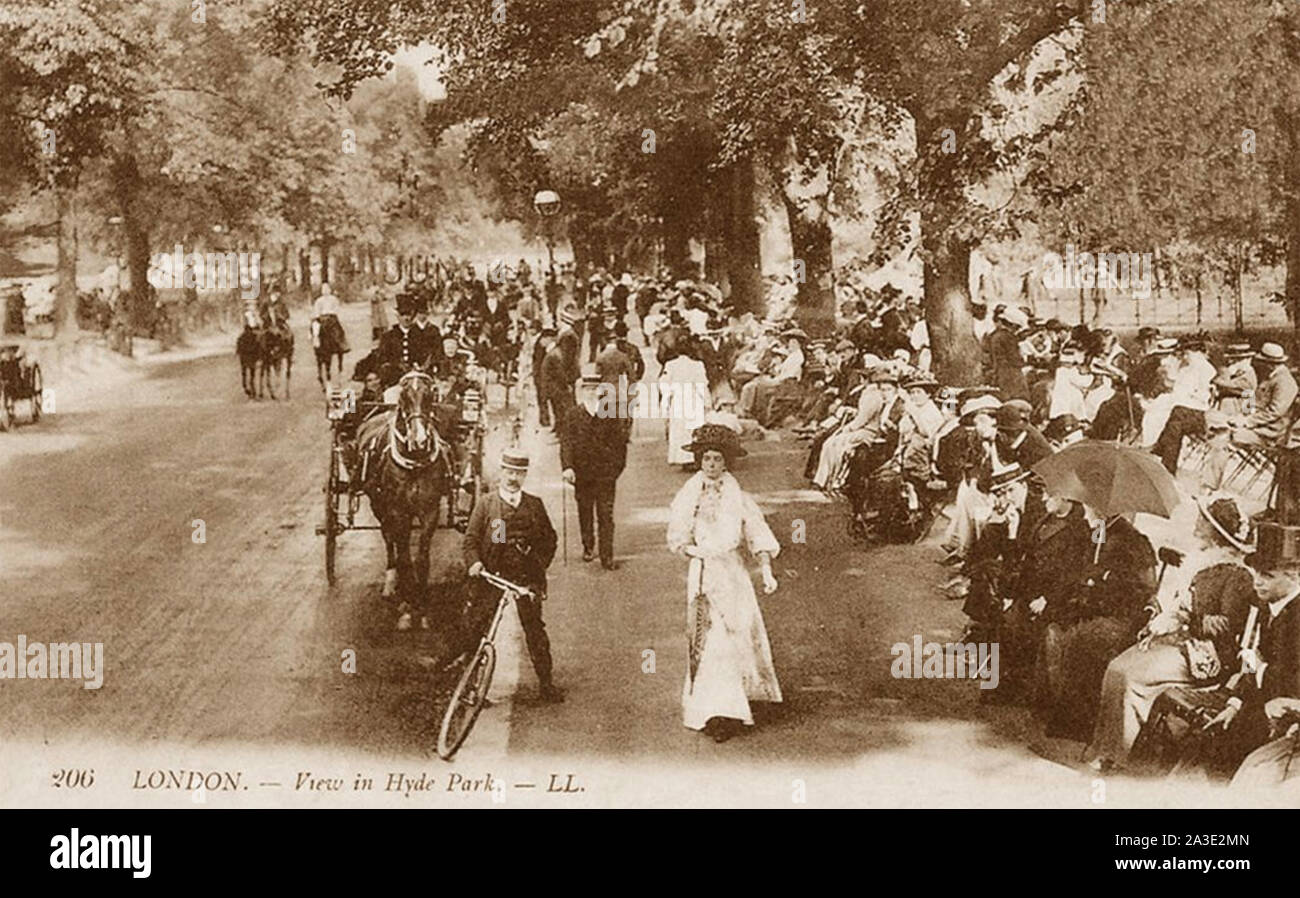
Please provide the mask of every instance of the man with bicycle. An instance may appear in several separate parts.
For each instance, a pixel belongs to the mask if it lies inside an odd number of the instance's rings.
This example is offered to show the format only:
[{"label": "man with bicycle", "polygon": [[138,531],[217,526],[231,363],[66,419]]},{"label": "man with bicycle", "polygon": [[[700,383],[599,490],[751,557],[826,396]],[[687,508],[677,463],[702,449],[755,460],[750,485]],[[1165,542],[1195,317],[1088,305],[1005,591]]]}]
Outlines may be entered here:
[{"label": "man with bicycle", "polygon": [[468,587],[469,607],[465,616],[464,649],[470,651],[493,617],[500,595],[499,589],[477,578],[484,570],[531,589],[534,596],[519,596],[516,603],[527,646],[539,681],[539,696],[543,702],[556,703],[563,701],[563,693],[552,681],[552,662],[549,640],[542,617],[542,604],[546,595],[546,571],[553,559],[557,546],[557,537],[541,498],[521,490],[529,468],[529,457],[520,450],[510,449],[502,453],[498,489],[481,497],[474,507],[463,540],[463,557],[470,580]]}]

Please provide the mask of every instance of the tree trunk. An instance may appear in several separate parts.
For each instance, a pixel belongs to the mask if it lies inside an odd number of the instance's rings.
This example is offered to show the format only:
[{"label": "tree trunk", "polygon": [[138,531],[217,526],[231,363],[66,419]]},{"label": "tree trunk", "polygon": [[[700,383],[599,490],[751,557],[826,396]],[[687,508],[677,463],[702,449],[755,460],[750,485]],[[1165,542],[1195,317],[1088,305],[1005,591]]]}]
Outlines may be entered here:
[{"label": "tree trunk", "polygon": [[934,374],[945,384],[962,386],[978,384],[982,376],[982,350],[974,334],[969,292],[970,245],[947,235],[942,222],[923,220],[922,227],[926,242],[923,303],[932,352]]},{"label": "tree trunk", "polygon": [[802,328],[812,336],[822,336],[834,330],[835,314],[833,287],[831,231],[828,217],[822,204],[814,201],[802,202],[783,196],[789,222],[797,283],[796,317]]},{"label": "tree trunk", "polygon": [[1285,166],[1287,187],[1285,215],[1287,239],[1285,293],[1286,305],[1295,330],[1293,338],[1292,355],[1300,351],[1300,166],[1296,161],[1300,152],[1300,127],[1289,127],[1290,162]]},{"label": "tree trunk", "polygon": [[664,262],[673,280],[690,278],[692,266],[689,243],[690,236],[686,217],[679,208],[673,208],[678,204],[673,204],[661,215],[661,223],[664,245]]},{"label": "tree trunk", "polygon": [[1244,311],[1243,278],[1245,263],[1245,255],[1242,247],[1238,246],[1233,269],[1233,277],[1235,286],[1234,309],[1234,325],[1236,333],[1241,334],[1244,330]]},{"label": "tree trunk", "polygon": [[738,313],[749,311],[761,316],[762,295],[760,235],[754,199],[755,187],[755,174],[752,160],[745,159],[735,164],[729,171],[729,212],[725,231],[727,272],[731,290],[730,305]]},{"label": "tree trunk", "polygon": [[298,251],[299,286],[302,293],[305,297],[310,297],[312,292],[311,281],[311,274],[310,245]]},{"label": "tree trunk", "polygon": [[[334,243],[333,239],[327,236],[323,236],[318,243],[321,266],[321,278],[322,284],[327,283],[332,283],[330,263],[332,248]],[[412,262],[412,274],[414,274],[414,262]]]},{"label": "tree trunk", "polygon": [[76,282],[78,247],[74,204],[75,186],[55,186],[55,194],[58,226],[57,235],[57,282],[55,290],[54,315],[55,335],[61,337],[75,337],[79,329],[77,317],[77,287]]},{"label": "tree trunk", "polygon": [[726,272],[724,243],[720,236],[709,235],[704,239],[704,278],[707,282],[722,287],[725,295],[726,289],[724,285]]},{"label": "tree trunk", "polygon": [[123,219],[122,228],[129,281],[129,320],[133,331],[147,331],[152,324],[153,314],[151,290],[147,280],[149,265],[149,237],[146,223],[149,219],[149,212],[136,207],[143,192],[137,160],[130,151],[116,157],[113,166],[114,187],[120,213]]}]

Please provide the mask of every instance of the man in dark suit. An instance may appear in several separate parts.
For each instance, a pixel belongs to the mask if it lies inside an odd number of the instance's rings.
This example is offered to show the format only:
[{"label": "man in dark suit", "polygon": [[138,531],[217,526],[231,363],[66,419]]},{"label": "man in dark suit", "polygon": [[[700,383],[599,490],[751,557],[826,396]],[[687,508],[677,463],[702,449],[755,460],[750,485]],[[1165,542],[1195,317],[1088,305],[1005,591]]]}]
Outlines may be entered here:
[{"label": "man in dark suit", "polygon": [[393,384],[416,365],[427,366],[434,349],[426,342],[433,337],[416,326],[414,320],[417,303],[411,295],[404,293],[397,297],[398,322],[382,336],[379,348],[378,367],[384,378],[385,389]]},{"label": "man in dark suit", "polygon": [[1023,314],[1017,309],[1005,309],[997,319],[995,330],[987,337],[987,346],[990,365],[989,382],[1000,389],[1005,399],[1029,399],[1029,392],[1024,370],[1024,360],[1021,352],[1019,332],[1023,323]]},{"label": "man in dark suit", "polygon": [[1300,601],[1300,559],[1286,545],[1294,542],[1297,528],[1265,521],[1259,525],[1258,551],[1247,557],[1246,562],[1253,572],[1259,603],[1247,619],[1242,641],[1241,668],[1228,682],[1226,688],[1227,703],[1209,727],[1221,726],[1228,736],[1213,753],[1216,764],[1233,770],[1246,754],[1266,743],[1269,735],[1269,716],[1265,706],[1275,698],[1300,696]]},{"label": "man in dark suit", "polygon": [[582,380],[582,402],[569,410],[561,433],[560,452],[564,481],[574,486],[583,548],[583,561],[590,561],[595,557],[597,543],[602,567],[607,570],[617,569],[613,551],[614,522],[613,513],[616,482],[625,467],[631,420],[617,417],[617,398],[613,393],[602,401],[600,391],[609,389],[599,375],[585,375]]},{"label": "man in dark suit", "polygon": [[480,497],[472,512],[462,544],[464,562],[470,579],[470,602],[462,644],[469,650],[490,623],[500,596],[499,590],[476,577],[484,570],[534,590],[533,597],[519,596],[517,608],[529,653],[540,684],[539,697],[546,702],[563,702],[563,692],[553,684],[553,665],[549,640],[542,617],[542,604],[546,596],[546,571],[553,559],[557,546],[557,537],[541,498],[521,491],[529,466],[529,457],[518,450],[506,450],[501,456],[501,476],[497,490]]},{"label": "man in dark suit", "polygon": [[413,327],[420,332],[418,340],[418,352],[422,354],[416,361],[424,371],[431,371],[440,367],[442,363],[443,348],[441,331],[429,316],[429,307],[427,298],[421,297],[416,300]]},{"label": "man in dark suit", "polygon": [[619,321],[614,328],[616,348],[626,356],[632,365],[631,379],[632,383],[640,382],[645,373],[645,361],[639,349],[628,338],[628,328],[625,322]]},{"label": "man in dark suit", "polygon": [[532,345],[532,376],[538,404],[539,426],[548,428],[551,424],[551,418],[549,397],[545,391],[543,376],[543,367],[546,354],[555,342],[556,332],[553,327],[543,327]]},{"label": "man in dark suit", "polygon": [[579,338],[572,329],[566,327],[561,332],[554,343],[547,351],[543,359],[542,371],[543,401],[550,403],[556,436],[561,437],[568,412],[575,404],[574,385],[578,375]]}]

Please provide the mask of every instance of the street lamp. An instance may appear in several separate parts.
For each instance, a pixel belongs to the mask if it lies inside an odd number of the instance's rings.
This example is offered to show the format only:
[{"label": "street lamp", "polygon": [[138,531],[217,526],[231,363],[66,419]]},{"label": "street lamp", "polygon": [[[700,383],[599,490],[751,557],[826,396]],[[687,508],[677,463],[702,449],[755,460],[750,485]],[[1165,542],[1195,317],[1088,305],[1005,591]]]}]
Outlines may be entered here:
[{"label": "street lamp", "polygon": [[[558,194],[552,190],[540,190],[535,195],[533,204],[534,208],[544,221],[552,218],[559,212],[561,205],[561,200]],[[555,273],[552,229],[548,224],[545,229],[548,251],[548,255],[551,280],[555,281]]]}]

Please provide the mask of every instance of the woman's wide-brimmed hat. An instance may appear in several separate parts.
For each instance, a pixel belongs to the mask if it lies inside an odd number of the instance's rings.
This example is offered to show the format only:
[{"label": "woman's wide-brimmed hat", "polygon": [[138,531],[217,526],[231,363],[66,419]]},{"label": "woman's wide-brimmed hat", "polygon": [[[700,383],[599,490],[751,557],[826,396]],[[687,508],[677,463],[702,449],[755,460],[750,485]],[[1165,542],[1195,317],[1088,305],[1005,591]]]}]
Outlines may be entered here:
[{"label": "woman's wide-brimmed hat", "polygon": [[960,416],[964,422],[970,422],[979,412],[985,412],[992,416],[1002,403],[996,397],[989,395],[971,397],[964,401],[960,407]]},{"label": "woman's wide-brimmed hat", "polygon": [[1231,546],[1241,552],[1251,552],[1255,548],[1250,518],[1242,511],[1234,497],[1223,493],[1209,496],[1198,496],[1195,500],[1199,512],[1212,527],[1217,534]]},{"label": "woman's wide-brimmed hat", "polygon": [[692,431],[692,441],[683,447],[683,451],[690,452],[698,455],[710,450],[720,451],[728,459],[746,456],[747,452],[740,444],[737,434],[727,426],[716,424],[706,424]]}]

